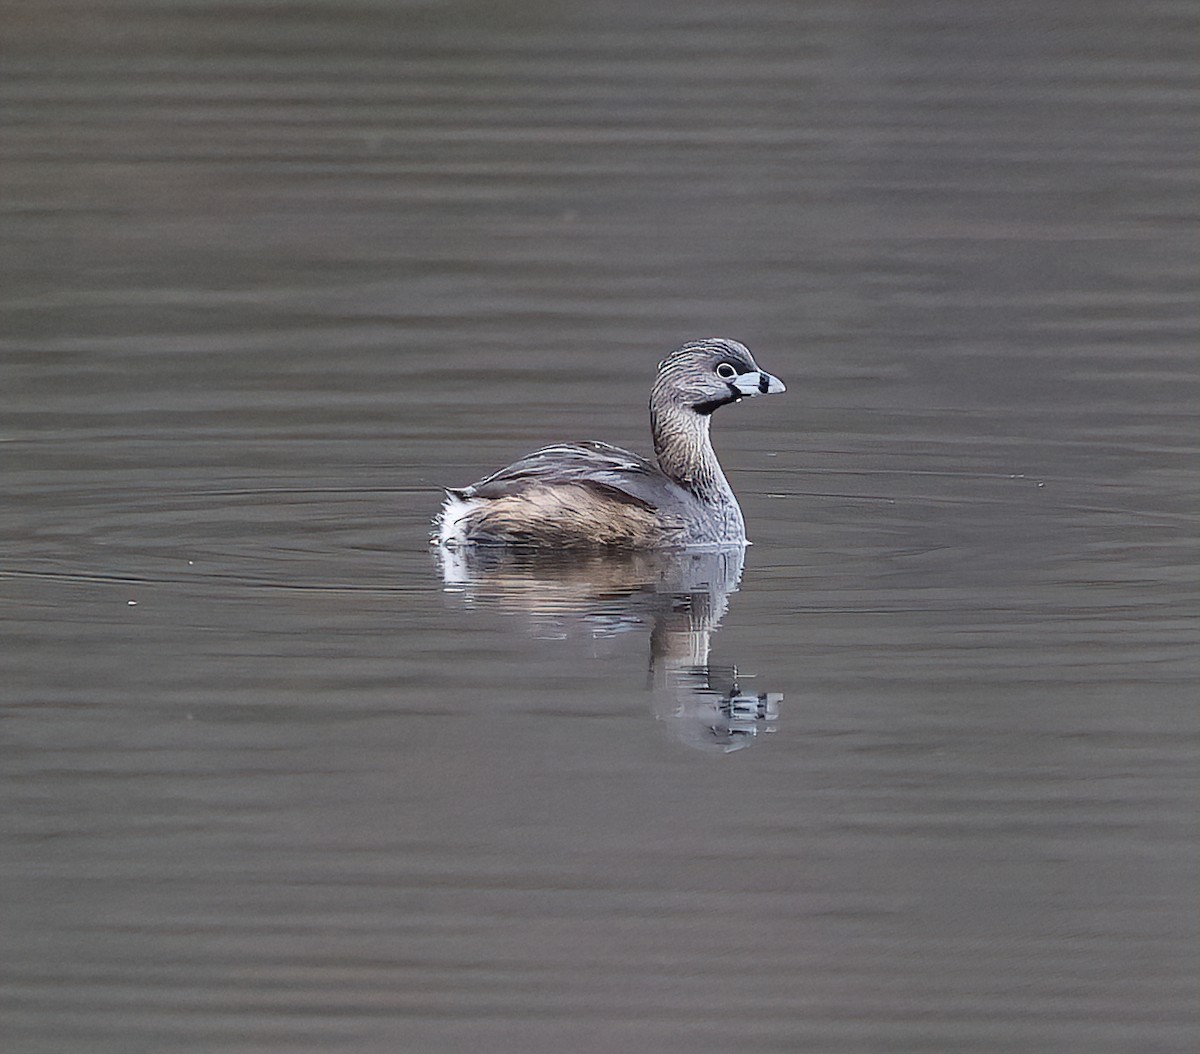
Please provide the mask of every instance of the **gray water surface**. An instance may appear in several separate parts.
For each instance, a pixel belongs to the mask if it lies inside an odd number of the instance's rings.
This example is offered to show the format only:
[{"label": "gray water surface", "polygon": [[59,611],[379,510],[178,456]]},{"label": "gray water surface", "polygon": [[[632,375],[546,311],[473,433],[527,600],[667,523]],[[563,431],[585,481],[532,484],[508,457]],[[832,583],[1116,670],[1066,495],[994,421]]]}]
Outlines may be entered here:
[{"label": "gray water surface", "polygon": [[[1195,1049],[1200,938],[1197,916],[1197,175],[1194,5],[851,3],[204,5],[134,0],[119,7],[8,5],[0,146],[0,942],[0,1045],[7,1052],[638,1051],[1184,1052]],[[442,485],[462,485],[547,441],[596,438],[648,452],[645,400],[656,361],[685,339],[717,334],[744,340],[789,393],[721,410],[714,436],[755,542],[744,554],[573,560],[502,558],[447,568],[426,544]]]}]

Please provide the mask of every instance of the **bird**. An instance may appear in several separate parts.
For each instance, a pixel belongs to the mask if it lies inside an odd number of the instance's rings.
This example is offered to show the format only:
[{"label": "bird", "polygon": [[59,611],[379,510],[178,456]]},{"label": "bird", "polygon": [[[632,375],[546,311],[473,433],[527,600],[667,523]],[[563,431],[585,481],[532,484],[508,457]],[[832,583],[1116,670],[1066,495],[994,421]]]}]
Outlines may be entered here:
[{"label": "bird", "polygon": [[544,447],[469,486],[447,490],[444,503],[434,522],[432,542],[450,550],[480,545],[566,550],[643,550],[747,544],[743,514],[709,440],[713,412],[746,397],[785,392],[785,383],[760,368],[746,345],[728,338],[708,338],[685,343],[659,363],[649,399],[650,422],[656,461],[604,442],[560,443]]}]

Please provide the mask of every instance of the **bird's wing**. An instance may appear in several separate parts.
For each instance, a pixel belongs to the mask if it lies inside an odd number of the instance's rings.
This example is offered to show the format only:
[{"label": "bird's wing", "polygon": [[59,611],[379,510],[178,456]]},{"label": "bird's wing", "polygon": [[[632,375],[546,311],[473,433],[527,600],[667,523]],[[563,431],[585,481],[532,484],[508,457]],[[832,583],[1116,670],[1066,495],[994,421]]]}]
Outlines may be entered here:
[{"label": "bird's wing", "polygon": [[670,496],[678,500],[687,493],[663,474],[657,465],[641,455],[604,443],[584,442],[557,444],[542,448],[468,487],[450,492],[462,498],[476,497],[491,499],[518,494],[532,488],[571,484],[590,486],[615,499],[653,509],[659,508]]}]

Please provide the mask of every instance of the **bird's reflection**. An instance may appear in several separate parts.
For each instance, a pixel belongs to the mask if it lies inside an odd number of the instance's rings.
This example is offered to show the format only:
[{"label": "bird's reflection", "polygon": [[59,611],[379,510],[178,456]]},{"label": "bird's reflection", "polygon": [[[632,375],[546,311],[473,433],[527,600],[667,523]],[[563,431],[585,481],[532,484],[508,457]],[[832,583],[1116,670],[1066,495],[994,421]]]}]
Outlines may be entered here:
[{"label": "bird's reflection", "polygon": [[573,625],[585,627],[594,639],[649,629],[648,681],[655,714],[679,741],[698,749],[726,753],[754,744],[760,734],[776,731],[782,693],[744,692],[735,666],[709,663],[711,639],[728,607],[730,594],[737,590],[743,566],[744,546],[713,550],[581,555],[496,548],[436,550],[445,588],[469,605],[485,605],[523,616],[537,637],[567,636]]}]

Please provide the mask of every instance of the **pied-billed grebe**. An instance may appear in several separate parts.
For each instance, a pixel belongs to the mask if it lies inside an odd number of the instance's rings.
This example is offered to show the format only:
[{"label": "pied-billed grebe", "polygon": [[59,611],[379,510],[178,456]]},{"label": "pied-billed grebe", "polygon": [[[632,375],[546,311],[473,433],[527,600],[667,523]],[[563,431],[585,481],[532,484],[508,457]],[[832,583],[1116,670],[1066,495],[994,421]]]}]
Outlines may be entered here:
[{"label": "pied-billed grebe", "polygon": [[557,548],[647,549],[746,542],[743,515],[709,440],[712,412],[744,397],[785,391],[784,383],[759,368],[748,349],[734,340],[712,338],[685,344],[660,363],[649,403],[656,462],[603,442],[557,444],[537,451],[470,486],[449,491],[437,521],[437,541],[450,548],[466,545],[506,545]]}]

